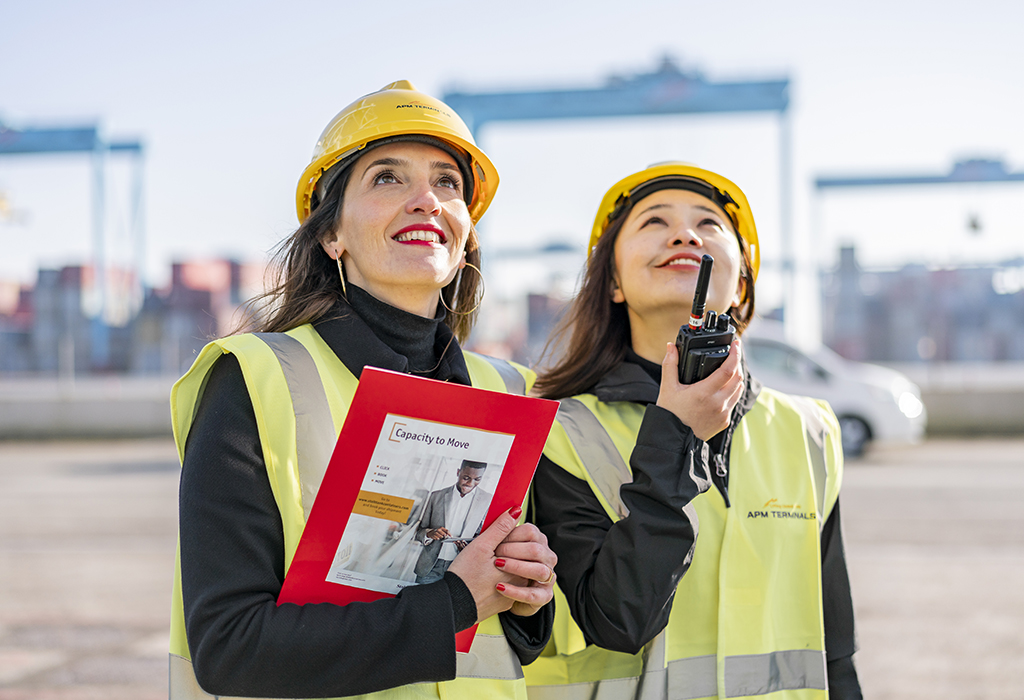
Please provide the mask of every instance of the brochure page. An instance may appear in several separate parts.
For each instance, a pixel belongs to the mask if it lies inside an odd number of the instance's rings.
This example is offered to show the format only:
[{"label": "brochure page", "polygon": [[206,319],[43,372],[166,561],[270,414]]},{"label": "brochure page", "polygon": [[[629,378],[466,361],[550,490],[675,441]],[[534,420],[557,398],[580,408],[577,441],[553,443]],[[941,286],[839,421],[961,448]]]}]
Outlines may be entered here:
[{"label": "brochure page", "polygon": [[480,532],[515,436],[388,413],[379,434],[371,459],[327,576],[327,581],[393,594],[410,585],[428,582],[427,573],[438,560],[449,561]]}]

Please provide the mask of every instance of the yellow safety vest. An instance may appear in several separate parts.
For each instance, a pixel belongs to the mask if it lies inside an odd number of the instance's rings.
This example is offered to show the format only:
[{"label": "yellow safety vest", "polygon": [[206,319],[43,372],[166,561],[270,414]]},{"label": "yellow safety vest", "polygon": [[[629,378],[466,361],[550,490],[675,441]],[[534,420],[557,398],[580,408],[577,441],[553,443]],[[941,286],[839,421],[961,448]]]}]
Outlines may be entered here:
[{"label": "yellow safety vest", "polygon": [[[238,359],[254,408],[264,459],[284,529],[286,572],[291,563],[309,513],[358,384],[357,379],[309,324],[284,333],[256,333],[229,337],[207,344],[187,373],[175,384],[171,394],[173,431],[180,458],[183,462],[186,440],[211,369],[220,356],[229,352]],[[457,653],[457,679],[447,682],[413,684],[358,697],[392,700],[415,698],[504,698],[525,700],[526,694],[521,665],[504,636],[497,615],[480,623],[470,653]],[[209,700],[214,697],[201,690],[196,679],[187,642],[181,588],[180,545],[175,570],[170,645],[170,700]],[[532,371],[511,363],[467,352],[464,356],[474,387],[524,395],[536,377]]]},{"label": "yellow safety vest", "polygon": [[[735,430],[730,453],[729,508],[717,489],[712,488],[692,501],[699,519],[699,533],[692,564],[678,586],[666,628],[636,656],[586,645],[583,633],[572,620],[564,594],[556,590],[556,618],[551,642],[541,657],[525,669],[530,700],[627,699],[770,698],[774,700],[820,700],[828,697],[822,607],[820,532],[838,497],[842,471],[842,456],[837,419],[825,402],[790,396],[765,388]],[[563,400],[544,454],[578,479],[586,480],[613,522],[629,515],[619,496],[619,486],[632,480],[628,465],[645,409],[641,404],[629,402],[604,403],[590,394]]]}]

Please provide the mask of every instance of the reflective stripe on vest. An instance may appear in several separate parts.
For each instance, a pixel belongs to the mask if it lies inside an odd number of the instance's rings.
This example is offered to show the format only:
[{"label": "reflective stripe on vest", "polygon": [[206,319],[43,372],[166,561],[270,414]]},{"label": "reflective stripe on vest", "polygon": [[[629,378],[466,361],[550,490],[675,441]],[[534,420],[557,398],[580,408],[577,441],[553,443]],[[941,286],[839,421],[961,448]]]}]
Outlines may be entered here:
[{"label": "reflective stripe on vest", "polygon": [[254,335],[268,345],[277,357],[285,376],[291,398],[295,416],[297,461],[302,493],[303,517],[307,519],[331,457],[336,440],[333,423],[326,394],[313,358],[301,342],[283,333],[255,333]]},{"label": "reflective stripe on vest", "polygon": [[725,681],[726,697],[741,697],[762,695],[783,690],[812,689],[826,689],[826,670],[823,652],[812,650],[788,650],[755,655],[732,656],[725,659]]},{"label": "reflective stripe on vest", "polygon": [[[323,367],[329,349],[308,325],[285,333],[252,333],[272,351],[282,372],[294,414],[295,468],[300,483],[303,522],[308,516],[338,438],[334,420],[345,416],[333,416],[317,357]],[[479,625],[469,654],[456,654],[456,680],[439,683],[416,684],[417,697],[435,694],[429,688],[438,688],[438,697],[452,698],[485,696],[522,697],[523,671],[518,658],[505,638],[498,617],[494,616]],[[511,362],[466,352],[465,356],[474,386],[493,391],[525,393],[530,382]],[[181,625],[180,619],[172,628],[172,651],[169,657],[170,700],[209,700],[216,697],[204,692],[197,682],[191,660],[183,655],[188,649],[179,640],[176,654],[174,628]],[[193,419],[215,358],[212,346],[221,344],[220,352],[238,352],[244,344],[227,340],[208,345],[192,367],[203,375],[192,379],[201,383],[197,389],[181,392],[196,401],[188,415]],[[357,380],[331,353],[327,361],[346,374],[341,394],[350,398]],[[176,420],[175,434],[182,456],[188,428]],[[180,606],[180,568],[175,579],[175,606]],[[383,691],[381,695],[391,698],[402,694],[400,688]],[[246,372],[247,365],[241,362],[248,386],[251,379]],[[192,370],[179,384],[184,384]],[[258,381],[272,381],[263,376]],[[292,551],[286,557],[290,564]]]},{"label": "reflective stripe on vest", "polygon": [[483,361],[483,364],[495,370],[505,385],[505,393],[520,395],[525,395],[528,389],[526,378],[513,364],[505,360],[466,351],[464,355],[473,380],[473,385],[494,390],[500,390],[495,387],[487,387],[477,383],[480,379],[479,374],[480,366],[473,361]]},{"label": "reflective stripe on vest", "polygon": [[[672,660],[659,669],[645,658],[642,675],[600,681],[528,687],[529,700],[621,700],[627,698],[641,700],[697,700],[717,697],[717,657],[712,655]],[[826,689],[825,669],[821,652],[810,650],[792,650],[758,655],[738,656],[725,659],[725,698],[756,696],[785,690]]]},{"label": "reflective stripe on vest", "polygon": [[[800,535],[808,525],[817,534],[834,505],[841,479],[841,453],[837,454],[838,432],[831,411],[815,401],[764,391],[765,398],[737,430],[738,440],[733,456],[749,475],[757,463],[803,465],[803,469],[784,469],[793,476],[764,482],[785,487],[768,495],[783,496],[778,514],[770,511],[773,499],[755,501],[767,516],[727,509],[715,490],[694,500],[711,517],[712,537],[724,536],[725,543],[698,544],[694,565],[679,586],[706,591],[706,577],[716,571],[727,577],[726,561],[735,573],[717,584],[726,586],[709,605],[723,604],[734,611],[716,619],[714,611],[704,618],[712,636],[692,626],[701,617],[693,618],[684,593],[677,594],[668,626],[635,657],[590,646],[576,652],[570,640],[569,655],[557,648],[553,657],[546,652],[526,670],[530,700],[658,698],[682,699],[752,697],[792,690],[797,698],[824,698],[827,684],[823,643],[813,641],[820,626],[820,604],[795,616],[802,621],[795,627],[789,622],[760,639],[785,639],[796,647],[751,654],[735,653],[771,644],[748,635],[734,605],[756,605],[749,610],[754,619],[786,619],[786,610],[801,610],[766,598],[766,591],[756,592],[757,582],[738,579],[737,563],[758,555],[750,551],[742,532],[747,528],[793,526],[799,553],[782,558],[803,571],[809,558],[816,558],[817,572],[810,570],[820,599],[820,565],[818,535]],[[557,420],[565,434],[561,441],[548,442],[559,464],[576,477],[586,479],[614,521],[625,516],[618,488],[632,480],[630,471],[623,477],[623,447],[634,443],[642,415],[618,405],[596,402],[593,396],[562,400]],[[554,629],[572,622],[561,599]],[[736,491],[745,487],[744,505],[752,503],[749,479],[736,483]],[[672,635],[675,658],[665,662],[666,635]],[[802,426],[803,440],[785,440],[798,425]],[[811,514],[800,510],[800,504],[815,511],[816,523],[803,525]],[[770,446],[763,442],[772,430],[784,430]],[[696,570],[702,554],[711,567]],[[717,638],[718,654],[699,653],[698,649],[714,650]],[[803,595],[813,595],[814,588],[805,587]],[[732,518],[727,531],[723,518]],[[629,659],[637,658],[630,673]],[[750,443],[751,430],[759,437]],[[564,633],[553,642],[561,645]]]},{"label": "reflective stripe on vest", "polygon": [[[828,475],[826,449],[826,442],[827,428],[819,416],[819,410],[811,398],[792,396],[790,398],[794,404],[801,412],[805,425],[805,437],[807,438],[808,452],[811,462],[814,478],[818,509],[822,513],[826,513],[826,498]],[[823,529],[826,518],[822,518],[819,524]]]},{"label": "reflective stripe on vest", "polygon": [[[717,696],[716,666],[717,660],[713,655],[674,660],[665,665],[662,657],[661,668],[645,659],[641,675],[587,682],[573,683],[562,685],[528,686],[529,700],[619,700],[625,698],[635,698],[639,700],[695,700]],[[649,644],[644,653],[647,657]]]},{"label": "reflective stripe on vest", "polygon": [[567,398],[559,401],[557,420],[564,429],[570,441],[606,500],[613,508],[620,518],[628,517],[628,508],[622,503],[619,491],[621,484],[632,482],[632,476],[630,471],[607,431],[598,418],[579,399]]}]

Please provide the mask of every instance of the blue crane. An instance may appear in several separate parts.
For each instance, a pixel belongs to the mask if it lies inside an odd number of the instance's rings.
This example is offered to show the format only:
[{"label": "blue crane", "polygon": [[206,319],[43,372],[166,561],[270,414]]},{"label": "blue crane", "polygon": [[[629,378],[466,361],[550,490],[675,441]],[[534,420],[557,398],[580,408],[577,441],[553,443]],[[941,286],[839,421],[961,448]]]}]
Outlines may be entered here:
[{"label": "blue crane", "polygon": [[28,156],[42,154],[85,154],[91,157],[93,166],[92,189],[92,217],[94,280],[99,302],[98,312],[92,323],[92,366],[105,367],[109,357],[109,335],[105,317],[107,307],[106,290],[105,217],[106,163],[107,155],[126,155],[133,158],[132,203],[131,226],[135,249],[136,277],[142,285],[144,265],[144,239],[142,210],[143,144],[138,141],[108,141],[103,139],[95,125],[63,128],[38,128],[16,129],[0,124],[0,156]]},{"label": "blue crane", "polygon": [[770,112],[779,115],[780,221],[781,257],[785,305],[791,293],[793,269],[793,247],[791,231],[791,145],[789,111],[789,82],[787,78],[765,81],[711,82],[698,73],[681,71],[667,56],[655,72],[627,77],[611,77],[603,87],[592,88],[501,92],[448,92],[441,98],[464,119],[478,143],[481,126],[494,122],[604,118],[610,117],[751,112]]}]

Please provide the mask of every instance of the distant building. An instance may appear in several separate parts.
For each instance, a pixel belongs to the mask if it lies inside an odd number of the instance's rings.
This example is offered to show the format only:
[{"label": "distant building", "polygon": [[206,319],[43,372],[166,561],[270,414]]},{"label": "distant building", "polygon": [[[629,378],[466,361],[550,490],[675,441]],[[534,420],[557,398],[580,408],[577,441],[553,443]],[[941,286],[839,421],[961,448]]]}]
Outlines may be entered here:
[{"label": "distant building", "polygon": [[477,324],[470,339],[469,348],[533,366],[540,361],[550,334],[574,294],[586,261],[586,248],[566,241],[564,235],[553,235],[551,240],[539,247],[496,251],[483,262],[487,290]]},{"label": "distant building", "polygon": [[91,269],[81,266],[70,266],[57,270],[43,269],[38,272],[37,280],[31,295],[30,355],[28,363],[32,371],[47,373],[71,373],[89,369],[91,344],[90,323],[83,310],[85,291],[91,282]]},{"label": "distant building", "polygon": [[897,270],[863,270],[857,262],[854,247],[845,247],[841,251],[839,266],[835,272],[824,277],[824,343],[849,359],[880,362],[979,362],[1024,361],[1024,258],[998,264],[933,269],[920,265],[909,265]]},{"label": "distant building", "polygon": [[229,333],[238,321],[236,314],[243,303],[261,289],[263,267],[259,265],[248,265],[228,260],[205,260],[173,263],[170,287],[162,290],[151,290],[146,296],[142,309],[134,321],[133,350],[130,369],[134,373],[152,373],[159,372],[179,374],[188,368],[202,347],[213,338]]},{"label": "distant building", "polygon": [[93,352],[97,326],[86,312],[91,286],[91,271],[88,267],[70,266],[57,270],[41,269],[34,286],[13,289],[11,285],[0,285],[0,373],[76,374],[126,372],[137,374],[179,374],[187,368],[208,339],[231,332],[239,306],[261,288],[263,267],[226,260],[178,262],[173,265],[171,282],[168,288],[147,290],[140,311],[122,325],[107,328],[108,353],[103,366],[97,366]]},{"label": "distant building", "polygon": [[9,373],[22,373],[30,371],[31,346],[32,300],[32,288],[15,283],[0,283],[0,372]]}]

